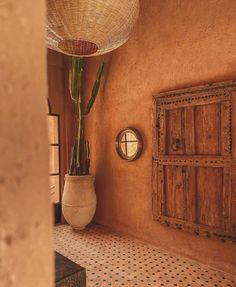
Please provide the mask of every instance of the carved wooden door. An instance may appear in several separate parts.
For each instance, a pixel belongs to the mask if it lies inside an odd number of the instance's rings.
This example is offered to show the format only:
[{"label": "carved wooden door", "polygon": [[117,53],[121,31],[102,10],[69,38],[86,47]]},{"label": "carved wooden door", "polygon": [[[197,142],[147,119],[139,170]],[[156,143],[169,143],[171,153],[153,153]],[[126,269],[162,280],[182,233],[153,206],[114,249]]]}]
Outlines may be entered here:
[{"label": "carved wooden door", "polygon": [[164,224],[210,237],[215,237],[224,240],[235,240],[235,226],[233,221],[232,182],[232,92],[235,85],[231,83],[207,86],[161,94],[154,98],[155,108],[154,149],[153,159],[154,191],[153,203],[154,211],[154,218]]}]

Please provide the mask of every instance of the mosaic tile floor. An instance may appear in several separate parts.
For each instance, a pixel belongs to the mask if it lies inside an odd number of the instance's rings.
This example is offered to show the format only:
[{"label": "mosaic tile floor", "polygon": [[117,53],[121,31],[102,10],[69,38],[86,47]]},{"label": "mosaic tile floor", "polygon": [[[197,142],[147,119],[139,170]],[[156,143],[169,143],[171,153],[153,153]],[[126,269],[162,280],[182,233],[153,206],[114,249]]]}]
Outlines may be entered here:
[{"label": "mosaic tile floor", "polygon": [[55,250],[75,262],[86,268],[87,278],[87,287],[99,286],[100,287],[123,287],[136,287],[134,286],[146,287],[150,286],[155,287],[163,286],[168,287],[185,287],[189,286],[194,287],[236,287],[236,280],[235,276],[218,271],[184,258],[159,249],[152,245],[144,243],[109,232],[101,226],[93,226],[83,231],[75,232],[67,225],[60,225],[55,228]]}]

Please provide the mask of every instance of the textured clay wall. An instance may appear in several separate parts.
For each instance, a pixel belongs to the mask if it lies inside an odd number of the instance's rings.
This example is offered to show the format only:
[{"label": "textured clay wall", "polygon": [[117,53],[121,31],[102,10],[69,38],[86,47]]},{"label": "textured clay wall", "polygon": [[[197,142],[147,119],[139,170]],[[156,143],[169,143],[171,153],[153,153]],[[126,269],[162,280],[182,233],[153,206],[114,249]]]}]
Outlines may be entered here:
[{"label": "textured clay wall", "polygon": [[[147,240],[165,248],[216,267],[235,272],[236,262],[236,246],[231,244],[218,242],[214,240],[196,237],[190,234],[165,227],[152,220],[152,113],[152,95],[159,92],[236,78],[236,55],[235,51],[236,43],[236,0],[219,0],[201,1],[177,0],[170,1],[154,0],[142,0],[140,18],[131,39],[122,47],[105,57],[110,63],[105,88],[98,98],[95,106],[88,120],[92,154],[92,163],[96,178],[96,187],[98,202],[96,221],[122,233],[125,233],[143,240]],[[132,126],[138,129],[144,137],[144,151],[139,160],[132,162],[125,162],[118,157],[115,150],[115,138],[120,129],[128,126]],[[87,68],[88,76],[87,85],[90,89],[97,65],[101,58],[88,59]]]},{"label": "textured clay wall", "polygon": [[52,213],[49,195],[48,166],[48,147],[46,117],[46,96],[47,92],[46,71],[45,26],[45,1],[37,1],[26,0],[22,1],[1,1],[0,8],[0,33],[1,37],[0,46],[0,93],[1,97],[0,110],[0,246],[0,287],[49,287],[54,286],[53,271],[52,224]]}]

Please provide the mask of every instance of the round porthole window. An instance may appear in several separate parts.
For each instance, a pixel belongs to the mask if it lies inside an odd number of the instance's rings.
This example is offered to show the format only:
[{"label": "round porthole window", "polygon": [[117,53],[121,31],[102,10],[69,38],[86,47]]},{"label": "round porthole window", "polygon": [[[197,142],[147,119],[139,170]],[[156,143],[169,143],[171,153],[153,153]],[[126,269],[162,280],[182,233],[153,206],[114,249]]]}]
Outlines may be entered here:
[{"label": "round porthole window", "polygon": [[137,159],[140,155],[142,151],[143,146],[142,142],[142,138],[138,131],[136,129],[127,127],[119,132],[116,138],[116,150],[119,156],[123,159],[128,161],[132,161]]}]

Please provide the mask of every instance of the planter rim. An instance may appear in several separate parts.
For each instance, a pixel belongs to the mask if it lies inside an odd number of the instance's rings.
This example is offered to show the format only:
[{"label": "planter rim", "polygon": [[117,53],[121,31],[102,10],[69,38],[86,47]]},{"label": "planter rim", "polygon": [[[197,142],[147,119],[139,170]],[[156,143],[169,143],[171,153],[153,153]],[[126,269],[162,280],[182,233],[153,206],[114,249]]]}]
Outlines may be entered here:
[{"label": "planter rim", "polygon": [[88,180],[93,179],[96,177],[92,174],[86,175],[70,175],[66,174],[65,177],[65,179],[76,180],[80,179],[83,180]]}]

